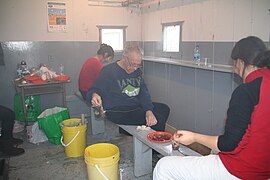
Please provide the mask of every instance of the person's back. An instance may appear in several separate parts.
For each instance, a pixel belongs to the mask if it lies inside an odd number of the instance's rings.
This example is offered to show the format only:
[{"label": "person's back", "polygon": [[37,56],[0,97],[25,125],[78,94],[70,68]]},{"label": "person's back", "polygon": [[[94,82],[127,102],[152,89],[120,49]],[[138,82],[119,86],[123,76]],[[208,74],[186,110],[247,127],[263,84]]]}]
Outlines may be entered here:
[{"label": "person's back", "polygon": [[89,88],[97,78],[103,66],[103,65],[99,60],[98,58],[93,57],[89,59],[83,64],[83,65],[80,72],[79,79],[79,89],[84,98],[85,98],[85,94]]},{"label": "person's back", "polygon": [[[270,132],[270,125],[269,127],[270,119],[269,109],[270,105],[270,98],[269,94],[270,90],[270,70],[267,68],[261,68],[251,73],[247,76],[245,80],[245,84],[248,84],[251,88],[247,88],[244,90],[250,94],[249,99],[256,99],[257,101],[254,106],[254,109],[252,113],[250,118],[250,122],[243,137],[237,147],[233,151],[229,152],[220,152],[219,156],[224,165],[230,173],[235,174],[242,179],[266,179],[270,177],[270,156],[269,154],[270,150],[270,146],[266,144],[268,144],[268,139]],[[258,86],[258,92],[250,90],[254,89],[254,84]]]},{"label": "person's back", "polygon": [[268,113],[270,105],[270,98],[269,94],[270,90],[270,71],[267,69],[262,69],[269,72],[263,72],[262,76],[262,80],[260,88],[259,102],[254,109],[251,118],[251,123],[248,127],[245,134],[236,149],[231,152],[220,153],[219,155],[226,168],[233,174],[239,174],[241,179],[265,179],[270,176],[269,172],[270,154],[269,156],[270,146],[266,145],[268,144],[268,137],[270,133],[270,128],[269,124],[270,114]]},{"label": "person's back", "polygon": [[111,61],[113,59],[114,55],[114,51],[111,46],[105,44],[101,44],[100,48],[95,56],[87,60],[83,65],[80,72],[79,79],[79,89],[84,99],[88,90],[97,78],[103,66],[103,63],[107,63]]}]

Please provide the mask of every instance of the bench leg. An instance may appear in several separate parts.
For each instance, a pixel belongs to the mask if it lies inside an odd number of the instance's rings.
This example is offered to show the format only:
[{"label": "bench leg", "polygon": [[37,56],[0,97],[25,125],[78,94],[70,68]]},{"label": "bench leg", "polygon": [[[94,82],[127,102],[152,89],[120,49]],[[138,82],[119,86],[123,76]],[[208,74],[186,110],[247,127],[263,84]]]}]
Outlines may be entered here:
[{"label": "bench leg", "polygon": [[134,175],[137,177],[151,173],[152,173],[152,149],[148,146],[143,143],[135,137],[133,135],[133,139],[134,159]]},{"label": "bench leg", "polygon": [[93,108],[89,108],[91,109],[90,116],[91,116],[90,121],[90,126],[92,134],[95,135],[100,133],[104,133],[105,131],[105,123],[103,118],[101,117],[98,118],[95,116]]}]

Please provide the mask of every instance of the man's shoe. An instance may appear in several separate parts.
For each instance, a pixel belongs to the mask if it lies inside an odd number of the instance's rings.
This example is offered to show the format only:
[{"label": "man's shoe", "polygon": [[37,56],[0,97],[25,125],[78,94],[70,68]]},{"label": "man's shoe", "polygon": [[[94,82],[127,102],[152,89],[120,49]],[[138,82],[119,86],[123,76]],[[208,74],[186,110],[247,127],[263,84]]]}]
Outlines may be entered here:
[{"label": "man's shoe", "polygon": [[8,143],[6,144],[1,144],[0,150],[4,155],[11,156],[17,156],[21,155],[25,153],[24,149],[20,148],[16,148],[12,146],[13,145]]},{"label": "man's shoe", "polygon": [[9,156],[17,156],[21,155],[25,153],[24,149],[20,148],[11,147],[8,152],[3,152]]},{"label": "man's shoe", "polygon": [[23,140],[21,139],[16,138],[12,137],[13,138],[9,139],[13,145],[17,146],[23,144]]},{"label": "man's shoe", "polygon": [[23,140],[16,138],[10,137],[12,138],[4,138],[0,137],[0,142],[1,142],[5,143],[3,142],[7,141],[13,145],[13,146],[17,146],[23,144]]}]

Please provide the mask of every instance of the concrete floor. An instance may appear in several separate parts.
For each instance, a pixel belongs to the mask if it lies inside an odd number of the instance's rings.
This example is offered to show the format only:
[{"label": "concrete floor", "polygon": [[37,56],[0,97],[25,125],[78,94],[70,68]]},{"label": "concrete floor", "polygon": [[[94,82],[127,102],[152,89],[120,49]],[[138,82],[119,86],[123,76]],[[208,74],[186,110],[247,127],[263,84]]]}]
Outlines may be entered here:
[{"label": "concrete floor", "polygon": [[[64,148],[60,145],[55,145],[48,142],[41,143],[38,145],[32,144],[26,141],[20,146],[25,149],[26,153],[20,156],[16,157],[11,157],[9,160],[9,179],[12,180],[81,180],[88,180],[86,165],[83,157],[75,158],[70,158],[65,155]],[[108,121],[106,123],[106,133],[95,135],[91,135],[89,127],[87,133],[87,146],[93,144],[102,142],[106,142],[114,144],[118,146],[120,150],[120,155],[119,168],[123,169],[122,180],[152,180],[152,173],[138,178],[134,176],[133,169],[134,169],[133,160],[133,146],[132,137],[124,135],[118,133],[118,127],[114,124]],[[159,159],[157,155],[153,155],[153,167]],[[14,136],[21,138],[25,138],[25,133],[19,133]]]}]

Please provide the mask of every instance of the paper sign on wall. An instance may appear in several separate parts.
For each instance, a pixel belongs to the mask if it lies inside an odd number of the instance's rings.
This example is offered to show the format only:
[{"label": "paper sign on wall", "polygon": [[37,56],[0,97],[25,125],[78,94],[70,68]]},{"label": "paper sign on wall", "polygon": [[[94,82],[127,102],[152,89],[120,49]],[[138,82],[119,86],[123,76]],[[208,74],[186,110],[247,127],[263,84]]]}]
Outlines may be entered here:
[{"label": "paper sign on wall", "polygon": [[66,23],[67,18],[67,14],[66,3],[60,2],[49,2],[47,3],[48,21],[48,32],[66,32],[66,28],[67,22]]}]

